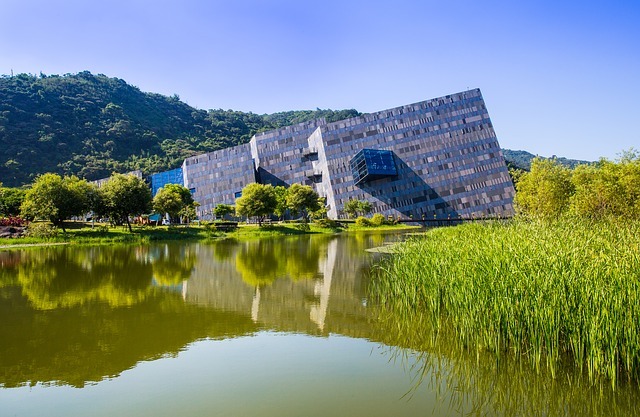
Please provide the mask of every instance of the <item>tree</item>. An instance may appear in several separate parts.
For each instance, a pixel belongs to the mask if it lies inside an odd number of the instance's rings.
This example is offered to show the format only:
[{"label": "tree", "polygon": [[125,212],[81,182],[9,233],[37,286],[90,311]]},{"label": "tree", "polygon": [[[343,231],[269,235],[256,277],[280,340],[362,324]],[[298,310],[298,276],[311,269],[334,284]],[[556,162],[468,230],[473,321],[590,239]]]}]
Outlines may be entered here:
[{"label": "tree", "polygon": [[370,213],[372,210],[372,206],[370,202],[363,200],[351,199],[344,205],[343,210],[350,218],[355,218],[359,214],[364,215]]},{"label": "tree", "polygon": [[363,200],[361,202],[360,200],[359,209],[360,213],[364,216],[365,215],[371,213],[372,209],[373,209],[372,205],[369,201]]},{"label": "tree", "polygon": [[156,213],[163,214],[168,214],[171,221],[175,221],[179,216],[180,212],[193,205],[194,201],[190,191],[184,186],[176,184],[167,184],[160,188],[153,200],[153,208]]},{"label": "tree", "polygon": [[144,214],[151,211],[152,205],[151,191],[145,182],[141,179],[133,175],[114,174],[102,188],[104,194],[107,212],[115,222],[126,223],[131,233],[132,231],[129,216],[134,216]]},{"label": "tree", "polygon": [[601,218],[611,216],[628,218],[626,219],[640,218],[640,158],[627,151],[619,161],[613,162],[602,158],[596,165],[582,165],[575,168],[572,177],[572,182],[575,188],[575,192],[570,201],[570,212],[580,216],[595,218]]},{"label": "tree", "polygon": [[26,191],[18,188],[14,188],[2,187],[2,184],[0,182],[0,216],[16,216],[20,214],[20,207],[25,198]]},{"label": "tree", "polygon": [[327,217],[328,208],[327,207],[326,198],[324,197],[319,197],[318,200],[318,208],[315,210],[309,212],[310,217],[315,220],[322,219]]},{"label": "tree", "polygon": [[74,176],[63,178],[56,174],[48,173],[40,176],[36,179],[32,187],[26,193],[25,198],[21,206],[22,215],[28,218],[40,218],[49,220],[53,225],[61,227],[65,232],[64,220],[68,219],[73,216],[78,216],[84,214],[88,209],[88,197],[86,192],[90,186],[85,180],[81,180]]},{"label": "tree", "polygon": [[216,217],[216,219],[221,219],[223,218],[227,215],[231,214],[235,212],[235,207],[230,205],[224,204],[218,204],[214,209],[213,211]]},{"label": "tree", "polygon": [[240,216],[253,217],[257,217],[260,227],[265,217],[273,213],[277,204],[277,197],[273,186],[269,184],[265,185],[256,183],[252,183],[244,187],[242,191],[242,196],[236,200],[236,213]]},{"label": "tree", "polygon": [[308,219],[308,212],[318,210],[319,208],[319,195],[310,186],[298,184],[293,184],[287,189],[286,198],[286,204],[293,212],[301,214],[306,222]]},{"label": "tree", "polygon": [[277,204],[274,210],[274,214],[280,219],[282,219],[288,208],[287,203],[287,189],[283,186],[275,186],[274,190],[276,194]]},{"label": "tree", "polygon": [[571,180],[571,171],[553,159],[547,159],[533,158],[531,165],[531,171],[522,175],[517,184],[517,191],[515,202],[517,209],[520,213],[542,217],[552,217],[560,215],[568,209],[570,198],[575,188]]},{"label": "tree", "polygon": [[178,213],[179,217],[186,220],[186,222],[190,223],[191,222],[197,218],[196,208],[200,206],[200,204],[199,203],[194,201],[193,203],[186,206]]}]

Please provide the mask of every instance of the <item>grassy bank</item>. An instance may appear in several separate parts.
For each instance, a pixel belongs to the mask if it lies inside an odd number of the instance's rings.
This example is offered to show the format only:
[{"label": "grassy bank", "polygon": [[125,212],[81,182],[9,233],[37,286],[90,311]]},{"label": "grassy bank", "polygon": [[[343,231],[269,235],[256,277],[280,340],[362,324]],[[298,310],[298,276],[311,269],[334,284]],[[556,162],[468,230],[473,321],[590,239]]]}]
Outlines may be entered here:
[{"label": "grassy bank", "polygon": [[27,245],[43,245],[67,243],[76,244],[146,243],[157,241],[173,241],[177,240],[196,241],[222,239],[226,238],[245,239],[306,234],[330,234],[345,231],[373,230],[404,229],[409,228],[403,225],[387,226],[376,228],[363,228],[351,225],[344,229],[338,228],[322,227],[312,223],[307,226],[294,223],[287,223],[258,226],[254,224],[242,224],[234,231],[219,231],[214,228],[197,225],[183,226],[134,226],[132,233],[125,227],[109,227],[105,225],[97,225],[93,227],[87,224],[69,222],[66,226],[66,233],[59,229],[54,236],[43,238],[34,237],[12,238],[0,238],[0,248],[20,247]]},{"label": "grassy bank", "polygon": [[386,308],[409,315],[416,311],[427,312],[435,329],[452,329],[462,345],[470,349],[487,350],[499,357],[508,353],[528,359],[535,368],[546,367],[553,376],[560,365],[569,362],[593,379],[603,377],[609,378],[614,386],[620,378],[640,381],[640,222],[627,223],[560,220],[554,223],[516,221],[505,223],[466,224],[456,227],[436,229],[399,247],[398,252],[385,260],[375,274],[372,292]]}]

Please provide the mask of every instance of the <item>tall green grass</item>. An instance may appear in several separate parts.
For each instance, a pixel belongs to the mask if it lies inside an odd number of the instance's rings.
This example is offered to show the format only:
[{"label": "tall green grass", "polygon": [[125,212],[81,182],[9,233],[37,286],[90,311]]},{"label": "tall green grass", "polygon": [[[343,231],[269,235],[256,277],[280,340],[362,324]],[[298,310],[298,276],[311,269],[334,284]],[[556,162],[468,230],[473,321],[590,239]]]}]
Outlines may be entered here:
[{"label": "tall green grass", "polygon": [[565,218],[552,223],[520,220],[504,223],[469,224],[432,230],[423,237],[411,240],[400,246],[395,254],[384,260],[374,274],[372,294],[383,306],[401,314],[410,315],[417,311],[428,314],[434,329],[452,328],[459,342],[468,349],[493,352],[499,358],[506,354],[528,359],[536,369],[547,368],[553,376],[561,363],[571,362],[592,380],[604,377],[610,379],[613,386],[622,378],[634,381],[640,381],[640,223],[574,221]]}]

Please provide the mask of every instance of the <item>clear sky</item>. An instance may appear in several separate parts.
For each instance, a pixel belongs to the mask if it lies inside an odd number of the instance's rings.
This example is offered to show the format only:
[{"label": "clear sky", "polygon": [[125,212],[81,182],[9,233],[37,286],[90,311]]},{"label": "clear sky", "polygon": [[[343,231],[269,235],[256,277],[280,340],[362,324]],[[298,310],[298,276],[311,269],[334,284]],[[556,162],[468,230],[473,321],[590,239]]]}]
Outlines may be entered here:
[{"label": "clear sky", "polygon": [[144,91],[179,95],[182,100],[199,109],[231,109],[261,113],[320,108],[342,109],[353,108],[363,112],[373,112],[477,87],[481,88],[502,148],[527,150],[535,154],[593,160],[603,156],[613,159],[623,150],[640,147],[640,1],[581,1],[401,0],[387,1],[243,0],[101,0],[0,0],[0,73],[63,74],[86,70],[122,79]]}]

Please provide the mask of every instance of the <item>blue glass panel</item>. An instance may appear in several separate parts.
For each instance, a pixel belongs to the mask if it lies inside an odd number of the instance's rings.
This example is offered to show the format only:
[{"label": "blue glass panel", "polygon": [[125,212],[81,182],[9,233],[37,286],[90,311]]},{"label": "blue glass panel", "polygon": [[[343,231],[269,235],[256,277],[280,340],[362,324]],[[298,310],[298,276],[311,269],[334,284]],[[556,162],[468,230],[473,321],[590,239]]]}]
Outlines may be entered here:
[{"label": "blue glass panel", "polygon": [[373,180],[397,175],[397,172],[392,151],[386,150],[363,149],[354,156],[350,162],[350,166],[355,184],[365,181],[369,181]]},{"label": "blue glass panel", "polygon": [[154,174],[150,176],[151,181],[152,195],[155,196],[158,190],[167,184],[175,184],[184,185],[184,182],[182,168],[179,168],[171,170]]}]

